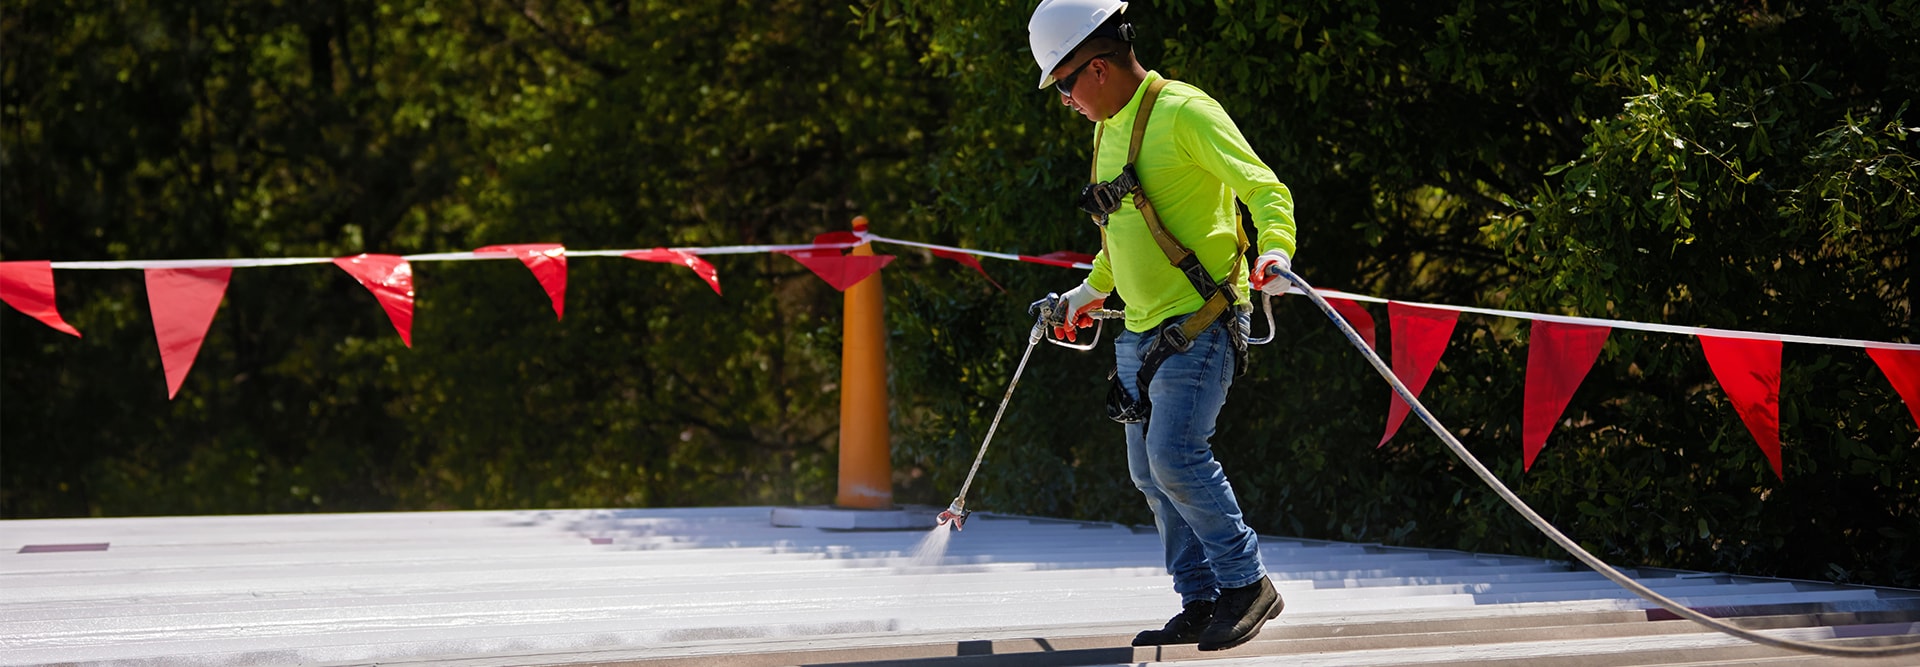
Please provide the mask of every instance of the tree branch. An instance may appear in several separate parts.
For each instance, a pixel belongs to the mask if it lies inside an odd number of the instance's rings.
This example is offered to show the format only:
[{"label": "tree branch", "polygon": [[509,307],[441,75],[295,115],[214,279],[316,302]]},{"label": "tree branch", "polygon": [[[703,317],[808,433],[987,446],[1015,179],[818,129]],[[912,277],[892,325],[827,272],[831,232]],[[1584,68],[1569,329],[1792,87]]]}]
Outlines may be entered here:
[{"label": "tree branch", "polygon": [[529,5],[523,2],[518,13],[544,37],[549,44],[565,57],[607,78],[618,78],[626,74],[626,70],[618,66],[595,59],[579,48],[567,42],[562,36],[546,26]]}]

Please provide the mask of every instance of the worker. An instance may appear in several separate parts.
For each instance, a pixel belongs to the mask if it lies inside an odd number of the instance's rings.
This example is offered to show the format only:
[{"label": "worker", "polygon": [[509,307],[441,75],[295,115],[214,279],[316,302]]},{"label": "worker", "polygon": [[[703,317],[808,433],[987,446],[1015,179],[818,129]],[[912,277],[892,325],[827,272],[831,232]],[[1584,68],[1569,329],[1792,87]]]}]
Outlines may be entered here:
[{"label": "worker", "polygon": [[[1244,370],[1250,311],[1249,286],[1269,294],[1284,294],[1292,283],[1274,268],[1290,270],[1296,235],[1291,192],[1258,157],[1221,105],[1201,90],[1144,68],[1133,49],[1135,27],[1123,19],[1128,3],[1115,0],[1043,0],[1029,22],[1030,47],[1039,68],[1039,86],[1094,124],[1093,170],[1078,203],[1101,228],[1102,247],[1084,281],[1063,295],[1051,295],[1035,305],[1050,315],[1051,335],[1075,341],[1078,329],[1093,324],[1089,313],[1116,290],[1125,302],[1125,331],[1115,339],[1116,367],[1108,398],[1108,415],[1125,425],[1129,474],[1151,508],[1182,609],[1162,628],[1138,633],[1133,645],[1198,644],[1199,650],[1223,650],[1246,643],[1285,605],[1268,578],[1257,542],[1209,441],[1233,378]],[[1238,215],[1250,214],[1259,251],[1250,275],[1245,271],[1248,242]]]}]

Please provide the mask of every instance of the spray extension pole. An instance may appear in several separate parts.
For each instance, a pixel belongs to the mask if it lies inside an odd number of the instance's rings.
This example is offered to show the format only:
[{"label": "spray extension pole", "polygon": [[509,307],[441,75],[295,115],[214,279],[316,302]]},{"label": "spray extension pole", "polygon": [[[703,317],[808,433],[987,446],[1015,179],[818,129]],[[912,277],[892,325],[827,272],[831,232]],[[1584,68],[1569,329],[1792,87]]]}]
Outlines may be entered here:
[{"label": "spray extension pole", "polygon": [[1039,341],[1046,335],[1046,316],[1044,312],[1031,329],[1024,352],[969,472],[960,490],[948,508],[939,515],[937,520],[940,525],[951,522],[955,530],[962,530],[965,521],[970,512],[965,509],[965,497],[982,463],[989,445],[1033,350]]},{"label": "spray extension pole", "polygon": [[937,517],[937,524],[942,525],[951,523],[955,530],[961,530],[970,511],[965,509],[966,495],[983,461],[987,450],[1034,348],[1043,339],[1060,346],[1082,351],[1089,350],[1096,346],[1102,334],[1105,319],[1124,319],[1124,311],[1104,309],[1094,309],[1083,314],[1095,321],[1097,329],[1086,344],[1072,344],[1047,337],[1048,326],[1064,323],[1064,314],[1061,310],[1061,296],[1051,293],[1033,305],[1030,312],[1036,313],[1038,317],[1029,333],[1026,347],[962,487],[948,508]]}]

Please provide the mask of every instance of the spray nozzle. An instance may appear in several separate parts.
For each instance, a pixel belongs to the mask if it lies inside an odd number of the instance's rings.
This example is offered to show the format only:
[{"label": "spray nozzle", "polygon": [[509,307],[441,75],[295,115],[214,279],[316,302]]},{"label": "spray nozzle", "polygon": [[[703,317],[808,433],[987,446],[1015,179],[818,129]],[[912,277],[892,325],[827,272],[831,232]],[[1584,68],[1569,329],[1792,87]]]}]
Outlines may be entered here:
[{"label": "spray nozzle", "polygon": [[970,515],[970,511],[964,509],[964,500],[956,498],[945,511],[941,512],[937,519],[938,525],[946,525],[950,523],[955,531],[962,530],[966,518]]}]

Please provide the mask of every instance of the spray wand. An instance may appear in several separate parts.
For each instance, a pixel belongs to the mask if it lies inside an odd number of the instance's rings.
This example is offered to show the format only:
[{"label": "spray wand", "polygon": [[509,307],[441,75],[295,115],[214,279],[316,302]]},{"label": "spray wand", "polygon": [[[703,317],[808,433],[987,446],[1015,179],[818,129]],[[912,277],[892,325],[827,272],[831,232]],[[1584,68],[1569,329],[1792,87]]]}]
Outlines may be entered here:
[{"label": "spray wand", "polygon": [[1048,327],[1064,323],[1065,315],[1061,296],[1050,292],[1046,297],[1032,304],[1030,311],[1038,316],[1028,336],[1025,349],[968,474],[959,492],[947,509],[937,516],[937,525],[951,524],[954,530],[962,530],[970,511],[965,509],[966,495],[983,461],[988,448],[1035,346],[1043,339],[1055,344],[1078,350],[1090,350],[1097,344],[1103,329],[1104,320],[1124,318],[1124,311],[1104,309],[1090,310],[1085,314],[1096,321],[1096,332],[1086,344],[1070,344],[1046,336]]}]

